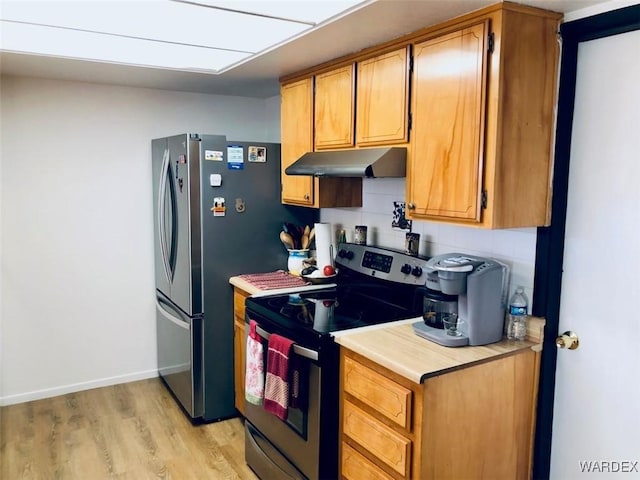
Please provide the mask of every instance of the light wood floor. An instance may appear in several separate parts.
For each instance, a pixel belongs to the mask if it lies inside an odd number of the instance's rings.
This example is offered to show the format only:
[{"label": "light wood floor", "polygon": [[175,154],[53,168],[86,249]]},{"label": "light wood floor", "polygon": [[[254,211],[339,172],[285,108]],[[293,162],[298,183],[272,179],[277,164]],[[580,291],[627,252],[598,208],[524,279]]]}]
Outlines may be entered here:
[{"label": "light wood floor", "polygon": [[159,379],[150,379],[3,407],[0,411],[0,478],[7,480],[28,479],[44,480],[55,479],[80,479],[84,480],[117,479],[230,479],[257,480],[244,461],[244,437],[242,421],[238,418],[199,426],[193,426]]}]

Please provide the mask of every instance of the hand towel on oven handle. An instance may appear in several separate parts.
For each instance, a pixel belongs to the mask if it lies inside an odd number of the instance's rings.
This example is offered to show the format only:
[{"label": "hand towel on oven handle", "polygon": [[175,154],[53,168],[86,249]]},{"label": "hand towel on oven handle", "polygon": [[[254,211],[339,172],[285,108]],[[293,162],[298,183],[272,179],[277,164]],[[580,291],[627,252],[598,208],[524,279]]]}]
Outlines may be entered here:
[{"label": "hand towel on oven handle", "polygon": [[261,405],[264,397],[264,377],[263,348],[262,341],[256,330],[257,325],[255,320],[250,320],[250,330],[247,338],[246,349],[245,391],[245,398],[247,402],[256,405]]},{"label": "hand towel on oven handle", "polygon": [[287,416],[289,401],[289,360],[292,353],[293,341],[276,334],[271,334],[268,340],[268,346],[265,391],[263,404],[265,411],[273,414],[282,420],[286,420]]}]

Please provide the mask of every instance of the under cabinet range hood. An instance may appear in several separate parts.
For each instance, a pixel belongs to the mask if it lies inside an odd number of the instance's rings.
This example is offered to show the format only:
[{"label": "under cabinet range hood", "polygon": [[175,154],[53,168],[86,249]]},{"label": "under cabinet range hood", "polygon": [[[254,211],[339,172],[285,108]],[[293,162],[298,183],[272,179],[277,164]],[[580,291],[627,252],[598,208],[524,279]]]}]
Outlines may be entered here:
[{"label": "under cabinet range hood", "polygon": [[305,154],[284,170],[287,175],[303,175],[341,177],[365,177],[369,178],[382,177],[406,177],[406,147],[386,147],[384,148],[374,148],[316,152],[310,152]]}]

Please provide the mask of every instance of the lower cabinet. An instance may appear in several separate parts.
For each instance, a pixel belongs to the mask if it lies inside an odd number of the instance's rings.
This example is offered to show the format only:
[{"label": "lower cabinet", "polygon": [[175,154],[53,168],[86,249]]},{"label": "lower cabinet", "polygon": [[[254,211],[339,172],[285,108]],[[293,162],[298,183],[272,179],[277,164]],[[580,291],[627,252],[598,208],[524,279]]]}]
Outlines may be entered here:
[{"label": "lower cabinet", "polygon": [[234,383],[235,405],[236,409],[244,416],[244,400],[245,356],[246,345],[245,332],[245,300],[249,295],[249,293],[234,286]]},{"label": "lower cabinet", "polygon": [[343,347],[341,351],[340,450],[341,478],[350,480],[373,479],[502,479],[509,480],[530,478],[537,389],[539,353],[524,349],[512,355],[429,378],[419,385]]},{"label": "lower cabinet", "polygon": [[341,448],[342,462],[342,469],[341,473],[343,478],[350,480],[360,480],[364,479],[379,480],[394,479],[379,468],[365,457],[352,448],[347,443],[342,442]]}]

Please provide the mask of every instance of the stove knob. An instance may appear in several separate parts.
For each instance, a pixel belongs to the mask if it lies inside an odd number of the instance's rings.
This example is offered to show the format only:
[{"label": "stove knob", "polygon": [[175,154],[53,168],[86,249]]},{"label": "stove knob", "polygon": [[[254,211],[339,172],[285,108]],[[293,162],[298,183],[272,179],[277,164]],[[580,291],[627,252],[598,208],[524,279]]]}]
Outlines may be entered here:
[{"label": "stove knob", "polygon": [[406,275],[410,273],[411,273],[412,270],[410,265],[408,264],[403,264],[400,269],[401,273],[405,274]]},{"label": "stove knob", "polygon": [[415,277],[419,277],[422,275],[423,271],[421,267],[419,266],[415,266],[411,272]]},{"label": "stove knob", "polygon": [[338,252],[338,257],[341,258],[345,258],[349,260],[352,260],[354,257],[354,253],[351,251],[344,249],[340,249]]}]

